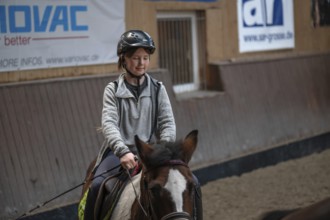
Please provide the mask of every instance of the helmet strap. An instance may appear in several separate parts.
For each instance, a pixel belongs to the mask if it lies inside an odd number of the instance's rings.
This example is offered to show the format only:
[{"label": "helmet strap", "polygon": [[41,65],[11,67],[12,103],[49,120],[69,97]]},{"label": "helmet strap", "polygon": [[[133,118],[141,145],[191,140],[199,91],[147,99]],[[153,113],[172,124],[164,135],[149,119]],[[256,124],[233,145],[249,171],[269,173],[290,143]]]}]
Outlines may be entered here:
[{"label": "helmet strap", "polygon": [[135,75],[126,68],[126,65],[123,65],[123,66],[126,71],[130,76],[131,77],[136,79],[137,81],[137,91],[139,95],[140,93],[140,80],[144,75],[145,77],[145,73],[142,73],[144,74],[138,76],[136,75]]}]

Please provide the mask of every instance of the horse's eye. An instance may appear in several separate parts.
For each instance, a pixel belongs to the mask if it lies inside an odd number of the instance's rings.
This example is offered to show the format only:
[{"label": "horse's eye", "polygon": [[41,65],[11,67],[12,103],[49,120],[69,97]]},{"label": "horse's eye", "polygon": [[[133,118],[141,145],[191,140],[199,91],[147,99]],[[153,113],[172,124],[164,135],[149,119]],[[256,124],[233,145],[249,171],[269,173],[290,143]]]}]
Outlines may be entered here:
[{"label": "horse's eye", "polygon": [[193,191],[195,187],[195,184],[191,182],[192,183],[188,183],[187,185],[187,189],[190,191]]},{"label": "horse's eye", "polygon": [[162,188],[160,184],[156,183],[153,183],[149,185],[148,189],[152,191],[154,193],[159,193],[160,192]]}]

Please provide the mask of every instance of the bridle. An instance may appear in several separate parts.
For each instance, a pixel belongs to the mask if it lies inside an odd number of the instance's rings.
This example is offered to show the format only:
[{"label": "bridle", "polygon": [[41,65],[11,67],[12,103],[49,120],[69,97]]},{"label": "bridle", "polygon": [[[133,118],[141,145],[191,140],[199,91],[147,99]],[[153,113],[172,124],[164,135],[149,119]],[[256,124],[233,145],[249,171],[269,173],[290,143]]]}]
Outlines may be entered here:
[{"label": "bridle", "polygon": [[165,166],[177,166],[179,165],[184,166],[188,168],[190,167],[183,161],[181,160],[168,160],[164,162],[157,165],[153,167],[148,169],[149,170],[145,169],[144,171],[144,175],[145,174],[156,168],[157,168]]},{"label": "bridle", "polygon": [[190,220],[192,219],[188,213],[186,212],[173,212],[171,213],[170,213],[162,217],[161,220],[175,220],[173,219],[178,220]]},{"label": "bridle", "polygon": [[[185,212],[172,212],[162,217],[160,220],[192,220],[192,218],[189,213]],[[150,195],[149,193],[147,184],[145,180],[143,180],[144,182],[145,191],[147,192],[148,204],[147,203],[148,209],[148,213],[145,212],[146,216],[150,219],[153,219],[158,220],[156,217],[152,202],[151,203]],[[164,166],[183,166],[188,167],[188,165],[184,162],[181,160],[168,160],[161,164],[152,168],[153,169]],[[150,168],[149,170],[145,170],[143,171],[144,173],[145,174],[149,172],[150,172]],[[145,178],[144,174],[143,177],[141,178]]]},{"label": "bridle", "polygon": [[[145,216],[149,219],[151,219],[158,220],[158,219],[155,214],[155,213],[150,197],[147,184],[146,183],[145,179],[145,175],[142,176],[144,184],[145,191],[147,192],[148,203],[147,206],[147,212],[146,210],[143,206],[138,198],[138,196],[136,190],[132,181],[132,178],[129,172],[127,172],[136,196],[139,205]],[[168,214],[167,214],[160,219],[161,220],[192,220],[192,218],[189,213],[185,212],[172,212]],[[186,163],[181,160],[168,160],[161,164],[152,168],[153,170],[157,167],[166,166],[182,166],[189,167]],[[145,170],[141,171],[145,174],[151,171],[151,169],[147,170]]]}]

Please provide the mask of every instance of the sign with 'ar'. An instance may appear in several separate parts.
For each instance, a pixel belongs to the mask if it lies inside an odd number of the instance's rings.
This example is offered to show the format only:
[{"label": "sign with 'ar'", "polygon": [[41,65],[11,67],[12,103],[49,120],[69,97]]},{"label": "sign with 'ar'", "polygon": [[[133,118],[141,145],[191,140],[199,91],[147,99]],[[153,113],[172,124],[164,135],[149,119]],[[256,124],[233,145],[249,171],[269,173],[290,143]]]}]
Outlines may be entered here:
[{"label": "sign with 'ar'", "polygon": [[293,4],[292,0],[237,0],[238,20],[239,46],[239,52],[245,52],[260,51],[280,49],[290,48],[294,48],[294,37]]},{"label": "sign with 'ar'", "polygon": [[120,34],[124,32],[125,28],[124,16],[125,16],[124,1],[113,0],[69,1],[59,0],[55,1],[49,0],[40,1],[36,0],[18,0],[12,1],[4,0],[0,0],[0,71],[7,71],[31,69],[81,65],[100,64],[116,62],[117,58],[116,51],[117,44]]}]

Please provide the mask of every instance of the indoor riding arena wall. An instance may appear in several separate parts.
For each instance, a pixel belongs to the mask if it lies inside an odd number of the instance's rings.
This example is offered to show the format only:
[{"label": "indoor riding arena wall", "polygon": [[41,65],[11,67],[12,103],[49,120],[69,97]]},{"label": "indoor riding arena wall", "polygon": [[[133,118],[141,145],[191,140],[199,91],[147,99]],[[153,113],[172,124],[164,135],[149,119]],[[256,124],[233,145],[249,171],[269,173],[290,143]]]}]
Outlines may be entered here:
[{"label": "indoor riding arena wall", "polygon": [[[150,74],[160,80],[166,85],[172,103],[177,125],[177,137],[182,138],[193,129],[199,129],[199,144],[190,165],[203,182],[221,175],[223,167],[217,165],[263,153],[271,152],[284,146],[304,152],[305,145],[308,152],[314,149],[313,141],[322,141],[325,148],[330,148],[329,134],[330,130],[330,53],[316,56],[305,56],[249,62],[213,63],[213,77],[222,87],[222,91],[202,91],[178,96],[173,93],[170,75],[164,70],[155,70]],[[1,212],[0,220],[18,216],[39,204],[82,182],[88,165],[96,155],[104,137],[96,130],[100,127],[103,90],[107,83],[117,78],[117,74],[108,75],[89,76],[0,85],[0,159],[1,163],[0,170],[2,176],[0,180],[1,198],[0,202]],[[79,188],[50,203],[46,208],[50,208],[77,203],[82,189]],[[243,170],[246,163],[232,166]],[[284,153],[278,155],[280,160],[288,155]],[[259,160],[250,159],[252,163],[263,163]],[[208,169],[213,171],[208,173],[209,177],[202,171]],[[293,143],[306,143],[297,148]],[[56,219],[72,219],[64,216]],[[272,158],[272,153],[264,158]]]}]

